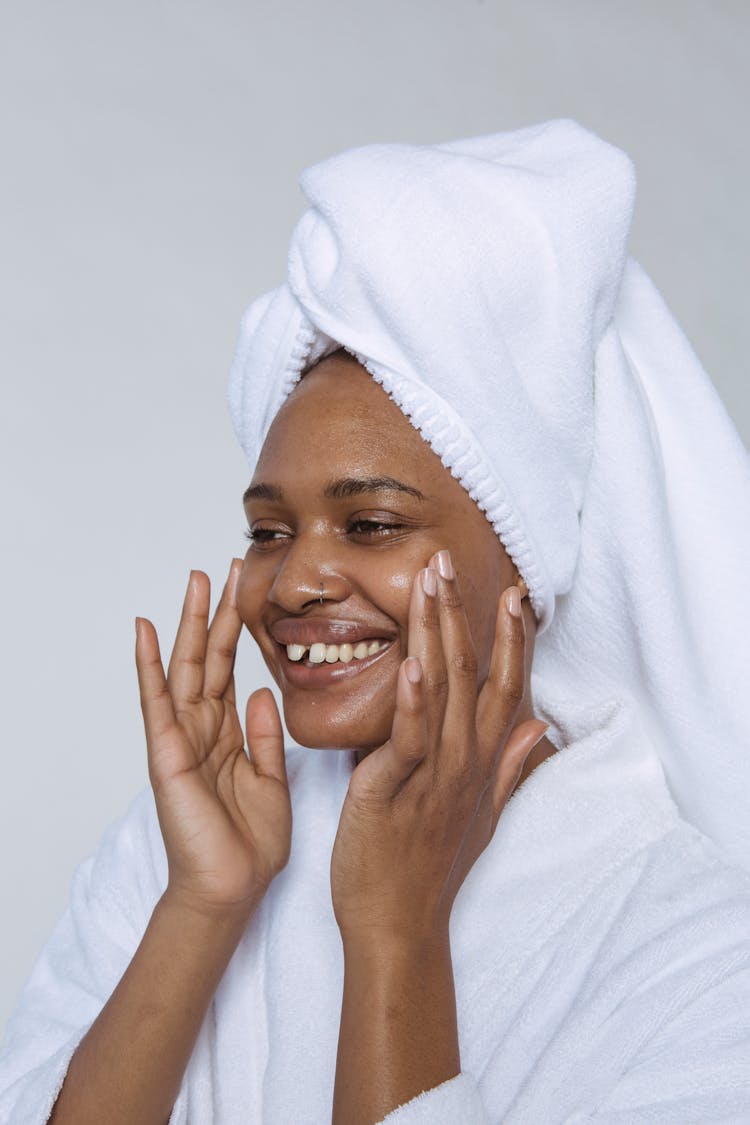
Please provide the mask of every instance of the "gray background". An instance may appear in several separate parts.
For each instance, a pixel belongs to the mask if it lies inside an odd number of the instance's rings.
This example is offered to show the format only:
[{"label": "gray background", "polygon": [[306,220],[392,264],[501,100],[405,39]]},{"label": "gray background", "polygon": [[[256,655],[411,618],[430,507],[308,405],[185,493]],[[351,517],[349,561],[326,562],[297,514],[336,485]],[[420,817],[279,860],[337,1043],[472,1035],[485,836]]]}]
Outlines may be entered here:
[{"label": "gray background", "polygon": [[[2,937],[0,1024],[66,900],[72,871],[147,779],[132,655],[134,615],[152,616],[169,652],[189,566],[201,567],[220,583],[233,554],[243,553],[241,495],[249,475],[233,439],[224,405],[224,386],[239,317],[250,297],[282,280],[288,234],[303,205],[295,180],[303,166],[347,146],[377,140],[429,141],[512,128],[556,116],[574,116],[632,154],[641,181],[632,248],[660,286],[704,361],[747,443],[750,432],[750,400],[743,367],[750,339],[747,297],[749,171],[747,129],[750,6],[743,0],[416,0],[249,0],[223,3],[89,0],[6,2],[0,15],[1,261],[3,661],[3,782],[0,797]],[[245,694],[265,677],[245,643],[238,677]]]}]

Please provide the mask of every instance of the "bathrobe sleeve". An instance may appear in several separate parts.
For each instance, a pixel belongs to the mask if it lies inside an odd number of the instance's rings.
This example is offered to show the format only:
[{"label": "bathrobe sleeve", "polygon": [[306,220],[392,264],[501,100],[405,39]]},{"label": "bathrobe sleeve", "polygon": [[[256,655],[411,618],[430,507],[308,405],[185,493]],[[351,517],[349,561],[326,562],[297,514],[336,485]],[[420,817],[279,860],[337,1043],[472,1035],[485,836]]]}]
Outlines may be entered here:
[{"label": "bathrobe sleeve", "polygon": [[[551,1097],[546,1121],[569,1125],[638,1125],[705,1125],[706,1121],[740,1125],[750,1121],[750,969],[730,977],[693,1001],[636,1055],[597,1107],[584,1092],[583,1101],[590,1103],[569,1113],[563,1106],[569,1099],[570,1089],[561,1097]],[[464,1071],[456,1077],[420,1095],[387,1115],[379,1125],[500,1125],[500,1116],[484,1103],[476,1080]],[[502,1120],[521,1123],[529,1118],[511,1110]]]},{"label": "bathrobe sleeve", "polygon": [[577,1060],[566,1069],[552,1071],[546,1079],[544,1096],[534,1102],[532,1115],[523,1097],[500,1110],[488,1091],[498,1088],[498,1076],[490,1071],[482,1078],[482,1088],[466,1071],[389,1113],[380,1125],[521,1125],[532,1120],[543,1120],[546,1125],[702,1125],[709,1122],[743,1125],[750,1121],[750,951],[746,942],[732,950],[730,942],[721,963],[713,958],[700,984],[694,976],[654,985],[652,997],[640,992],[632,998],[645,1015],[642,1020],[627,1012],[622,1023],[616,1014],[600,1028],[592,1041],[578,1040]]},{"label": "bathrobe sleeve", "polygon": [[74,875],[68,908],[45,946],[22,993],[8,1025],[0,1059],[0,1125],[42,1125],[46,1122],[61,1088],[74,1051],[108,999],[131,960],[165,884],[166,871],[150,790],[138,796],[125,817],[106,832],[95,855],[82,863]]},{"label": "bathrobe sleeve", "polygon": [[468,1073],[462,1072],[455,1077],[430,1090],[423,1093],[389,1113],[379,1125],[455,1125],[460,1122],[464,1125],[490,1125],[491,1119],[485,1111],[475,1079]]}]

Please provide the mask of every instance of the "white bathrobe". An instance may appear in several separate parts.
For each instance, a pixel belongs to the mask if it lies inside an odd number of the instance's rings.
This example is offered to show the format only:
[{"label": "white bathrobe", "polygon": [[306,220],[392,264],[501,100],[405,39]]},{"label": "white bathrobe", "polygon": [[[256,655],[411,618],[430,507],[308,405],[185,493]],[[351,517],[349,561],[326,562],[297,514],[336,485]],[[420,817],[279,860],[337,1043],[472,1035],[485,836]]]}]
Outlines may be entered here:
[{"label": "white bathrobe", "polygon": [[[470,873],[455,903],[451,926],[462,1074],[388,1114],[388,1125],[555,1125],[566,1122],[750,1123],[750,877],[679,816],[655,754],[629,702],[609,699],[597,709],[564,707],[565,722],[553,720],[561,709],[537,698],[536,713],[553,722],[549,735],[560,750],[533,773],[502,813],[494,838]],[[351,754],[293,749],[287,753],[294,812],[292,855],[288,867],[277,877],[236,951],[207,1014],[171,1119],[173,1125],[322,1125],[330,1121],[343,976],[342,947],[330,899],[329,859],[352,765]],[[0,1062],[0,1122],[4,1125],[41,1125],[46,1121],[74,1050],[128,965],[166,881],[166,863],[151,793],[142,794],[76,875],[69,909],[50,939],[14,1012]]]}]

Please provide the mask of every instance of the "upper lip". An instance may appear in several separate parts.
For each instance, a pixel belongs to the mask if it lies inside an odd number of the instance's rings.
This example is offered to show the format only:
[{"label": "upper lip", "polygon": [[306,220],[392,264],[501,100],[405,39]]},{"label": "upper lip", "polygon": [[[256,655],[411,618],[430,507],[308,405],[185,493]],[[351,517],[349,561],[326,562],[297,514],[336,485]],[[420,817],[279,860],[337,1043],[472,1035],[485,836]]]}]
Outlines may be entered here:
[{"label": "upper lip", "polygon": [[315,643],[338,644],[349,643],[353,644],[366,639],[392,639],[395,635],[393,630],[387,630],[375,624],[337,619],[329,619],[311,617],[303,619],[283,618],[270,625],[269,631],[274,640],[283,645],[298,644],[309,646]]}]

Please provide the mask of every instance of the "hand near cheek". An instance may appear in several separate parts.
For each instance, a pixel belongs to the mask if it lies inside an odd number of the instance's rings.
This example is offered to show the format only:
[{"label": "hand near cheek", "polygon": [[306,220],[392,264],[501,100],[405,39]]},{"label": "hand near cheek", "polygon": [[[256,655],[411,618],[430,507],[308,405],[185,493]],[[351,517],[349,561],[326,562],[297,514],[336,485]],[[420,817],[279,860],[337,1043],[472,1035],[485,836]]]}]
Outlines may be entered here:
[{"label": "hand near cheek", "polygon": [[235,602],[240,563],[235,560],[213,620],[209,625],[210,587],[207,577],[199,571],[191,575],[173,653],[165,676],[155,627],[144,618],[137,622],[136,659],[147,741],[149,772],[169,867],[168,896],[218,918],[224,914],[250,915],[289,856],[291,836],[291,808],[284,755],[282,728],[275,702],[266,688],[254,693],[247,702],[245,731],[251,756],[245,754],[243,732],[236,707],[234,669],[236,648],[242,624]]},{"label": "hand near cheek", "polygon": [[491,839],[501,813],[520,776],[527,756],[548,728],[537,718],[514,725],[524,692],[525,666],[525,630],[517,586],[505,591],[499,603],[489,676],[477,695],[477,662],[467,619],[448,553],[442,551],[415,579],[410,605],[409,655],[399,670],[395,715],[390,740],[362,760],[353,773],[342,811],[331,860],[331,881],[334,910],[343,937],[376,931],[403,935],[446,933],[453,902],[469,870]]}]

